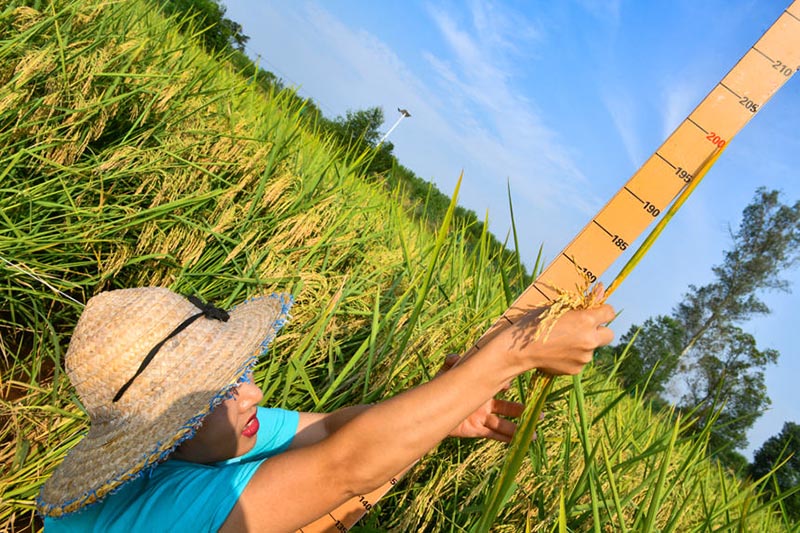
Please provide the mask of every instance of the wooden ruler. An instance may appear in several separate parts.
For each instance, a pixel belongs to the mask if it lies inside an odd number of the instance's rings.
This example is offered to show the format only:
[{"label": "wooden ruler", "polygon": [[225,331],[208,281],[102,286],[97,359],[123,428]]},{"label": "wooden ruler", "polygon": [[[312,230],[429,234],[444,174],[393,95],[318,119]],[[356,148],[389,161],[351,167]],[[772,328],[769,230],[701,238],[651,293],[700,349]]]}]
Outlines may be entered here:
[{"label": "wooden ruler", "polygon": [[[547,304],[556,294],[551,287],[570,288],[583,286],[585,276],[594,282],[642,233],[673,201],[694,178],[696,173],[714,160],[714,156],[729,142],[800,67],[800,0],[795,0],[643,165],[494,324],[463,357],[474,354],[484,341],[514,322],[529,309]],[[395,485],[401,473],[380,489],[349,501],[329,514],[300,530],[305,533],[346,531],[371,509],[375,502]]]}]

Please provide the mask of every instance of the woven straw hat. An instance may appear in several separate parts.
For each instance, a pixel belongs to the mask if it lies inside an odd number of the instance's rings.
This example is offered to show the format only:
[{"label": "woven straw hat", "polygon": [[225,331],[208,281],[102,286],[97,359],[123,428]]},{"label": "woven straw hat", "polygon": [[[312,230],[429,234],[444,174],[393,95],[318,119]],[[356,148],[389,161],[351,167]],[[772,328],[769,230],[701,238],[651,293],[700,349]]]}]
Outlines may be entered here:
[{"label": "woven straw hat", "polygon": [[[204,418],[246,375],[286,319],[291,302],[289,295],[274,295],[252,299],[234,308],[226,321],[205,315],[192,318],[204,311],[194,303],[165,288],[149,287],[102,292],[89,300],[72,336],[65,360],[67,373],[90,418],[90,431],[69,453],[42,489],[36,505],[42,514],[55,517],[72,512],[97,501],[166,458],[183,441],[192,437]],[[153,357],[142,371],[142,361],[149,356]]]}]

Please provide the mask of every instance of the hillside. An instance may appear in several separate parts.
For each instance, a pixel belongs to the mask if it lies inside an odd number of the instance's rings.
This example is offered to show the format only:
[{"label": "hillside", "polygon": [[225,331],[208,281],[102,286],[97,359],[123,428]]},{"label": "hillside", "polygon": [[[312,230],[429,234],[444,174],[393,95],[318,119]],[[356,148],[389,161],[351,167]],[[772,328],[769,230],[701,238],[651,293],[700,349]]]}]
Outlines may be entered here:
[{"label": "hillside", "polygon": [[[266,93],[218,57],[213,57],[140,0],[116,3],[65,0],[52,4],[13,2],[0,13],[0,272],[2,276],[0,407],[0,530],[39,529],[33,507],[40,486],[87,427],[87,419],[63,372],[63,356],[83,302],[103,289],[160,284],[228,307],[250,295],[275,291],[290,292],[296,297],[291,320],[255,372],[267,405],[303,410],[328,410],[387,397],[436,374],[446,353],[465,350],[524,286],[517,262],[490,246],[487,234],[473,246],[463,225],[447,228],[442,250],[435,255],[437,233],[409,214],[397,194],[364,177],[358,159],[305,125],[296,99],[286,92]],[[781,531],[788,528],[776,502],[760,503],[758,485],[744,484],[704,458],[704,440],[684,437],[684,422],[652,411],[617,386],[613,378],[588,370],[581,380],[558,379],[527,463],[496,527],[496,531],[551,531],[560,524],[574,531],[599,530],[673,531],[724,530]],[[495,482],[505,447],[499,444],[449,441],[427,457],[361,524],[364,530],[433,531],[468,529],[477,521],[487,489]],[[526,384],[520,382],[509,394],[518,396]]]}]

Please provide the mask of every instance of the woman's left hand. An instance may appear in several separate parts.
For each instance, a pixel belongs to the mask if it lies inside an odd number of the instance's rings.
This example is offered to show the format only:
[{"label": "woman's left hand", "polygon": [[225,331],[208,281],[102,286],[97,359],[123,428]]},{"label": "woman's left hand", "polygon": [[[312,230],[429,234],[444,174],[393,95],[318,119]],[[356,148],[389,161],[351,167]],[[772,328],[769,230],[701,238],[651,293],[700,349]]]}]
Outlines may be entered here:
[{"label": "woman's left hand", "polygon": [[[491,399],[486,402],[458,425],[449,435],[450,437],[487,438],[509,443],[518,425],[504,417],[518,418],[524,410],[524,404],[497,399]],[[446,357],[444,365],[437,375],[445,372],[459,362],[460,356],[456,354],[451,354]]]}]

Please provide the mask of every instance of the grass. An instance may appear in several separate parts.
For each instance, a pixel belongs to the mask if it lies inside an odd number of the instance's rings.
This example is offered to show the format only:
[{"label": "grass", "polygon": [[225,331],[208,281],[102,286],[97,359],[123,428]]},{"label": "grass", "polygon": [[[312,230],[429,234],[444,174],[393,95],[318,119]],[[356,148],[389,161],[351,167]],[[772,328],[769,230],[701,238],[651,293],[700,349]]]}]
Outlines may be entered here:
[{"label": "grass", "polygon": [[[387,397],[427,379],[439,369],[446,353],[463,351],[526,284],[522,264],[493,249],[486,234],[477,242],[467,237],[474,228],[445,224],[433,235],[426,221],[412,218],[408,197],[362,175],[363,161],[302,124],[302,108],[286,92],[264,93],[219,57],[212,57],[141,2],[63,1],[57,2],[9,2],[0,10],[0,258],[0,398],[0,529],[12,531],[40,528],[32,507],[40,486],[87,427],[87,420],[63,370],[63,356],[83,302],[103,289],[159,284],[227,306],[259,292],[288,291],[296,297],[292,319],[255,371],[267,404],[301,410],[326,410]],[[687,421],[652,411],[636,392],[620,390],[612,376],[589,369],[579,381],[558,380],[548,395],[537,439],[526,449],[519,473],[503,492],[497,520],[479,526],[486,497],[501,477],[507,447],[493,442],[447,441],[426,457],[360,525],[362,530],[465,531],[490,527],[495,531],[613,531],[787,530],[791,528],[777,501],[762,500],[762,488],[770,479],[744,483],[705,459],[705,439],[686,436]],[[510,396],[525,396],[527,385],[521,384]]]}]

